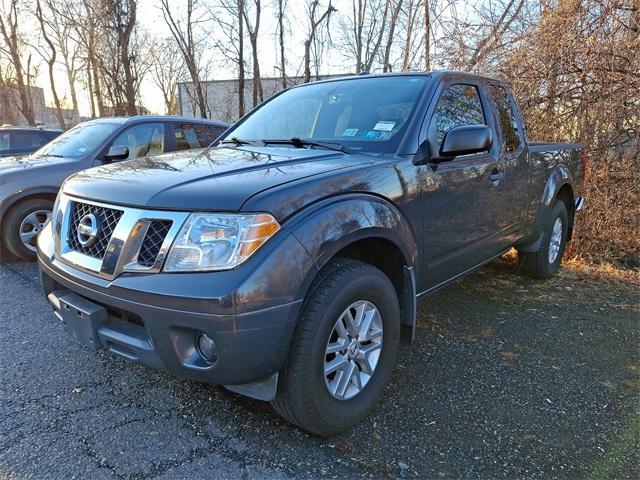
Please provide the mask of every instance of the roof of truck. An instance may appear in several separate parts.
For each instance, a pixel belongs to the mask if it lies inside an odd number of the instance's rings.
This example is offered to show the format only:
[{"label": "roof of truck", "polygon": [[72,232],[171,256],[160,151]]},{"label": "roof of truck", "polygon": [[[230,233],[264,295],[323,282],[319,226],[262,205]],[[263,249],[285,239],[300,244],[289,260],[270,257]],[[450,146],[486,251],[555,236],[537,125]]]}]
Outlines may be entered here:
[{"label": "roof of truck", "polygon": [[[313,83],[325,83],[347,79],[370,78],[374,78],[396,76],[426,76],[436,78],[447,76],[458,76],[492,81],[502,83],[502,81],[493,77],[473,73],[469,72],[449,70],[438,70],[434,71],[415,71],[397,72],[375,73],[362,72],[362,73],[355,75],[346,75],[342,77],[337,77],[314,81]],[[306,84],[296,85],[301,86]]]}]

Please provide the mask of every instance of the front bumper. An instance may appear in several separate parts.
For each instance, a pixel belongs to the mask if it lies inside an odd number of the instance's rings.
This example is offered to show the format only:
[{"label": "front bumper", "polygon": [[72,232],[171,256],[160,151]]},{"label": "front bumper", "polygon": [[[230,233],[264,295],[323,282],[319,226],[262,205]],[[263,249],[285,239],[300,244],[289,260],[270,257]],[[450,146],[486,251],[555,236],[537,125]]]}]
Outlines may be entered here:
[{"label": "front bumper", "polygon": [[[58,319],[62,321],[73,336],[92,348],[101,348],[128,360],[198,381],[219,384],[253,397],[269,400],[275,392],[275,379],[284,364],[302,302],[300,292],[305,276],[316,266],[295,238],[283,232],[271,247],[278,250],[278,256],[265,249],[240,268],[223,272],[174,274],[124,274],[113,280],[103,279],[55,259],[48,231],[40,237],[38,257],[43,289]],[[215,340],[217,359],[212,363],[206,362],[196,348],[199,333],[205,333]],[[265,394],[264,381],[270,386]]]},{"label": "front bumper", "polygon": [[[287,354],[300,301],[248,313],[232,315],[221,315],[173,310],[125,298],[121,295],[113,297],[76,283],[41,262],[41,279],[44,290],[57,318],[62,321],[73,336],[92,348],[101,348],[128,360],[198,381],[227,385],[239,385],[255,382],[269,377],[280,369]],[[216,343],[217,359],[212,365],[205,362],[196,350],[196,338],[200,332],[208,334]]]}]

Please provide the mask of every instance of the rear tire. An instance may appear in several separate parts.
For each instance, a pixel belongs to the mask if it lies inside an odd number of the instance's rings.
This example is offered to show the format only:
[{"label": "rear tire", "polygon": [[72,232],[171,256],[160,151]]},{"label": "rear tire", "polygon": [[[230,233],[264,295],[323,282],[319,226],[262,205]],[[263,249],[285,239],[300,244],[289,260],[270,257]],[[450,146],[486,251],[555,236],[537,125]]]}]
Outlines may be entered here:
[{"label": "rear tire", "polygon": [[[272,404],[278,413],[294,424],[313,433],[325,436],[338,434],[363,420],[371,411],[381,396],[393,372],[399,346],[400,330],[400,308],[396,292],[389,278],[377,268],[359,261],[344,260],[335,262],[325,268],[311,289],[301,311],[286,365],[280,376],[277,395]],[[331,361],[336,361],[342,367],[329,374]],[[339,324],[346,325],[346,329],[338,328]],[[341,377],[348,380],[342,383]]]},{"label": "rear tire", "polygon": [[546,279],[551,277],[558,273],[565,248],[568,229],[568,213],[565,205],[561,200],[557,200],[544,222],[542,235],[541,246],[537,252],[518,252],[519,258],[520,268],[522,272],[532,277],[542,279]]},{"label": "rear tire", "polygon": [[28,261],[36,259],[36,245],[37,235],[42,229],[50,217],[53,206],[53,202],[43,198],[32,198],[20,202],[13,206],[7,213],[2,224],[2,238],[3,246],[7,248],[12,255],[21,260]]}]

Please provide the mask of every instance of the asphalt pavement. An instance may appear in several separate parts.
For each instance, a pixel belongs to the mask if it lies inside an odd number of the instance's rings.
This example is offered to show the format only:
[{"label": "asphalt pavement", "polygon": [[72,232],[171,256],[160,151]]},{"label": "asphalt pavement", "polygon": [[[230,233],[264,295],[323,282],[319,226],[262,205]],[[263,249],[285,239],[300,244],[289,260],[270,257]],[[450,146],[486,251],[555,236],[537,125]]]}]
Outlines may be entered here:
[{"label": "asphalt pavement", "polygon": [[503,259],[421,302],[416,343],[402,351],[396,373],[381,403],[365,422],[340,437],[324,439],[309,435],[278,417],[268,404],[242,397],[219,387],[186,381],[83,347],[63,330],[41,293],[35,263],[0,264],[0,479],[160,479],[235,478],[254,479],[328,478],[640,478],[640,309],[637,286],[566,271],[552,281],[540,282],[519,276],[515,265]]}]

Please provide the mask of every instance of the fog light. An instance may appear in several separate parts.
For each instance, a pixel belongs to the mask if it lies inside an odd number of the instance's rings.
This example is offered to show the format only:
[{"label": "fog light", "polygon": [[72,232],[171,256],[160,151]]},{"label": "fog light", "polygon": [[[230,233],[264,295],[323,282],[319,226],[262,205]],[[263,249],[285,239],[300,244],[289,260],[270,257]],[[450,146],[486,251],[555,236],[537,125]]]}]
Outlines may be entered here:
[{"label": "fog light", "polygon": [[205,333],[199,333],[197,340],[197,348],[199,353],[207,362],[212,363],[216,360],[217,356],[216,350],[216,346],[214,340],[210,336]]}]

